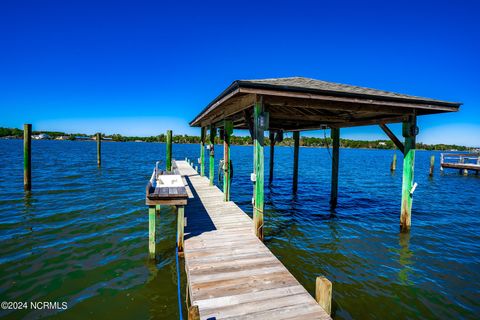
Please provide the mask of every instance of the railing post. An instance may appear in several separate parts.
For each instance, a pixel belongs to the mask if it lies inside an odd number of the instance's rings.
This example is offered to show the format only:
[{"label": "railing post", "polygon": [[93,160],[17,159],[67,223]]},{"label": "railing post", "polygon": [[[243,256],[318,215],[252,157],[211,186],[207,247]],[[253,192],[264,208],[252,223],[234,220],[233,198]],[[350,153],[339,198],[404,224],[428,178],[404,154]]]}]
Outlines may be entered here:
[{"label": "railing post", "polygon": [[24,191],[31,191],[31,141],[32,125],[30,124],[24,124]]}]

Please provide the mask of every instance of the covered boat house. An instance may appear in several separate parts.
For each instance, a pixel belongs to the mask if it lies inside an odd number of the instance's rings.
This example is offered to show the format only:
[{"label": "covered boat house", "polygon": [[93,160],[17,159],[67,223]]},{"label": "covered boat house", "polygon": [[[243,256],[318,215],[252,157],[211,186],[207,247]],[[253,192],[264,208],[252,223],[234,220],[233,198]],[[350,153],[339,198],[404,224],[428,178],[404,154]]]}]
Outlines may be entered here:
[{"label": "covered boat house", "polygon": [[[264,159],[265,131],[269,131],[270,145],[270,176],[273,177],[274,153],[275,142],[282,140],[284,132],[293,132],[294,144],[294,159],[293,188],[296,189],[298,178],[298,163],[300,132],[309,130],[330,129],[333,142],[330,205],[335,208],[338,196],[340,129],[345,127],[377,125],[381,128],[403,154],[403,169],[402,196],[400,212],[400,231],[408,231],[411,225],[411,213],[413,192],[415,188],[413,184],[416,137],[419,131],[416,117],[433,114],[458,111],[461,103],[444,101],[355,86],[335,83],[300,77],[257,80],[236,80],[207,106],[190,122],[190,126],[201,127],[200,175],[205,175],[205,144],[208,143],[210,170],[209,169],[210,185],[214,180],[214,140],[219,128],[221,138],[224,142],[224,165],[219,169],[224,171],[224,193],[225,201],[229,201],[230,191],[230,137],[234,129],[248,129],[254,142],[254,172],[251,177],[254,184],[254,198],[253,229],[258,238],[263,239],[264,179]],[[403,142],[387,127],[391,123],[402,123]]]}]

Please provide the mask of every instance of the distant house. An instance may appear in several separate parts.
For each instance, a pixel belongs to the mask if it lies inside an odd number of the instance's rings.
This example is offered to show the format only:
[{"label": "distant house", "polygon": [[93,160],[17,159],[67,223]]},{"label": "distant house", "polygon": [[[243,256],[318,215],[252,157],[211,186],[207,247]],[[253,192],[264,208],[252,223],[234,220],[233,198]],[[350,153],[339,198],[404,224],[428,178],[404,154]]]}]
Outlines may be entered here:
[{"label": "distant house", "polygon": [[382,142],[382,141],[378,143],[378,146],[386,146],[386,142]]},{"label": "distant house", "polygon": [[59,136],[55,139],[58,140],[68,140],[71,138],[68,136]]},{"label": "distant house", "polygon": [[47,134],[41,133],[43,134],[33,135],[32,134],[32,138],[36,140],[45,140],[50,139],[50,136]]}]

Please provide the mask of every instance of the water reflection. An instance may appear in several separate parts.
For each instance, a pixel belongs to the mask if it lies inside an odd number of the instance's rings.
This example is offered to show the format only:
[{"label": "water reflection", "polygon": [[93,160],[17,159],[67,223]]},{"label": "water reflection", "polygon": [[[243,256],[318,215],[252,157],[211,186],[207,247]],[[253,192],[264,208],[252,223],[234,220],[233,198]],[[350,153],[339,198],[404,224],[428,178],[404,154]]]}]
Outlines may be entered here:
[{"label": "water reflection", "polygon": [[410,233],[399,233],[399,243],[400,247],[399,252],[399,262],[402,267],[398,274],[398,277],[401,283],[407,285],[413,285],[413,281],[409,280],[409,276],[413,270],[413,258],[412,260],[414,254],[412,250],[411,251],[409,247],[410,241]]}]

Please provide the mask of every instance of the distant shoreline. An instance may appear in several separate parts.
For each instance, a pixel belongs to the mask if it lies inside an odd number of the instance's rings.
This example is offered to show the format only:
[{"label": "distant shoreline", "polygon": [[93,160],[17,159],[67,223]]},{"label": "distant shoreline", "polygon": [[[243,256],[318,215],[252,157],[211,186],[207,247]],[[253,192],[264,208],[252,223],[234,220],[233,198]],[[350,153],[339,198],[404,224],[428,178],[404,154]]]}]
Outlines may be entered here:
[{"label": "distant shoreline", "polygon": [[[426,145],[418,142],[416,150],[421,151],[447,151],[451,152],[462,151],[479,152],[480,148],[461,146],[436,144],[438,145]],[[371,144],[368,146],[358,146],[340,145],[340,149],[351,149],[374,150],[399,150],[395,148],[390,148],[386,145],[378,145],[378,142],[390,142],[387,140],[374,140],[368,141],[358,140],[340,139],[343,141],[365,143],[365,142]],[[145,143],[167,143],[158,139],[152,140],[151,137],[126,137],[122,137],[126,140],[115,140],[107,136],[102,138],[102,142],[122,142]],[[35,140],[46,141],[64,141],[87,142],[95,142],[95,136],[92,137],[85,135],[83,139],[57,139],[53,138],[45,139],[33,139]],[[184,135],[174,136],[174,142],[176,144],[200,144],[200,136],[187,136],[191,138],[197,138],[199,141],[184,141],[185,137]],[[331,142],[328,146],[322,145],[303,145],[301,137],[301,142],[300,147],[305,148],[315,148],[326,149],[331,148]],[[23,137],[19,136],[0,136],[0,140],[23,140]],[[291,143],[277,143],[275,147],[293,147],[293,139]],[[254,144],[246,142],[248,143],[231,143],[232,146],[246,146],[250,147]],[[217,137],[215,144],[220,145],[224,143]],[[265,146],[269,146],[268,138],[265,138],[266,141]],[[179,138],[183,141],[179,141],[175,138]],[[315,139],[319,139],[323,140],[323,138],[313,138]],[[141,138],[134,140],[131,138]],[[442,145],[446,148],[441,148]],[[426,148],[421,146],[428,146]]]}]

